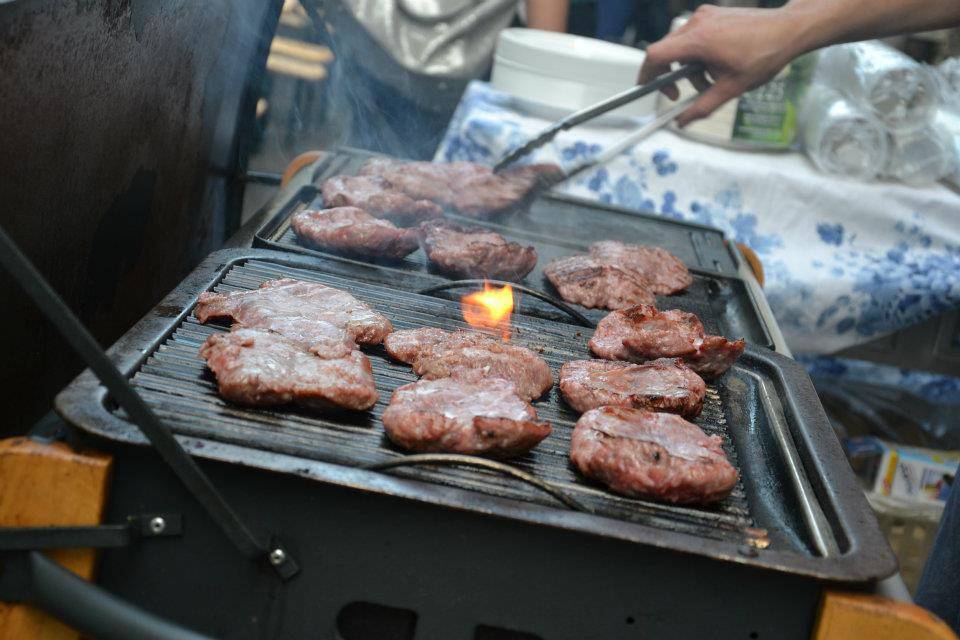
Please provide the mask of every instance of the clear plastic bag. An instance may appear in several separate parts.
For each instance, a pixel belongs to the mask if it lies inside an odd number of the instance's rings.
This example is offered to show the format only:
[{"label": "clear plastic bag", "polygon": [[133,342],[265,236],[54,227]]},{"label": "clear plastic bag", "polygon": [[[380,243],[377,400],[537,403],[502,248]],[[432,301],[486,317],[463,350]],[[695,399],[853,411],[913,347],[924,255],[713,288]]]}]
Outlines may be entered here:
[{"label": "clear plastic bag", "polygon": [[878,40],[832,46],[821,51],[817,71],[817,80],[841,92],[853,102],[868,107],[876,117],[894,131],[917,129],[929,124],[939,101],[940,92],[937,81],[929,69],[897,50]]},{"label": "clear plastic bag", "polygon": [[888,164],[888,136],[882,123],[873,115],[858,107],[834,89],[823,85],[814,84],[809,87],[803,100],[800,112],[802,139],[805,151],[817,168],[825,173],[844,175],[864,180],[875,179]]},{"label": "clear plastic bag", "polygon": [[921,186],[931,184],[952,174],[955,170],[956,154],[953,137],[934,124],[919,129],[891,133],[890,156],[884,175],[914,186]]}]

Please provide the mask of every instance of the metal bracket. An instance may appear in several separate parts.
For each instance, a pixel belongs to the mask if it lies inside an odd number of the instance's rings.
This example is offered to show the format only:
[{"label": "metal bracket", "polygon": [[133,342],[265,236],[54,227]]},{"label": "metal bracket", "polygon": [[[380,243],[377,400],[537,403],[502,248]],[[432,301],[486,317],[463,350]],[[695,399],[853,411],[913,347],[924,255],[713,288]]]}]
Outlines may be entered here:
[{"label": "metal bracket", "polygon": [[47,549],[86,548],[112,548],[128,546],[137,539],[179,536],[182,531],[182,520],[180,514],[163,513],[129,516],[125,524],[113,524],[94,526],[68,526],[0,528],[0,551],[23,551]]}]

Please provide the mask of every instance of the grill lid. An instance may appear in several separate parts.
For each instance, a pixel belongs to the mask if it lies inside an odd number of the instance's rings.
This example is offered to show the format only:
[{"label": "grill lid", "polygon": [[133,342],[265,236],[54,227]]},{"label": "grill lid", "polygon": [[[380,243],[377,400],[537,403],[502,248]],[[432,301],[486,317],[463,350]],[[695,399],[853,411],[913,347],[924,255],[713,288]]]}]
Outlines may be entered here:
[{"label": "grill lid", "polygon": [[[605,537],[653,545],[832,580],[867,581],[892,573],[894,560],[853,478],[806,375],[794,361],[750,347],[735,367],[709,390],[703,415],[696,422],[707,432],[724,436],[728,456],[743,476],[730,498],[712,508],[676,506],[616,496],[581,478],[568,463],[569,439],[577,416],[560,398],[557,388],[535,405],[541,418],[550,421],[554,432],[528,455],[509,465],[549,487],[551,493],[486,466],[417,466],[371,471],[362,467],[393,464],[407,457],[386,440],[379,419],[393,389],[416,379],[408,367],[390,361],[381,347],[368,350],[382,399],[371,413],[319,413],[291,408],[250,409],[223,402],[197,351],[206,336],[225,327],[199,325],[190,315],[200,291],[252,289],[268,278],[290,277],[321,282],[350,291],[389,317],[398,329],[419,326],[461,327],[459,304],[348,279],[317,268],[317,261],[255,249],[214,253],[174,292],[112,348],[111,353],[147,401],[194,455],[314,478],[329,483]],[[142,435],[115,410],[90,372],[85,372],[57,397],[57,409],[65,419],[85,431],[113,440],[143,444]],[[563,361],[588,357],[589,330],[542,319],[516,316],[514,342],[538,350],[556,373]],[[550,493],[571,499],[560,502]]]}]

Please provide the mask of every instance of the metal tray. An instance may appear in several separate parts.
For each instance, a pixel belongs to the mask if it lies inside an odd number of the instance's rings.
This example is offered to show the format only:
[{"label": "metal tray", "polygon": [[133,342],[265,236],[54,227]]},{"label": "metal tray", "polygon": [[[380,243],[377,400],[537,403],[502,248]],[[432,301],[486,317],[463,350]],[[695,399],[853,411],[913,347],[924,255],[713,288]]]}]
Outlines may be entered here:
[{"label": "metal tray", "polygon": [[[393,388],[416,379],[408,367],[391,362],[380,347],[368,350],[382,401],[370,412],[320,414],[289,408],[251,410],[221,401],[196,351],[206,335],[226,328],[198,325],[190,315],[201,291],[249,289],[270,278],[289,277],[318,281],[349,290],[387,315],[397,328],[420,326],[462,327],[458,304],[343,277],[317,268],[315,260],[268,251],[234,250],[213,254],[179,287],[110,350],[112,357],[190,452],[198,456],[302,476],[356,489],[686,552],[829,580],[864,582],[892,573],[895,562],[855,481],[804,370],[792,360],[751,346],[733,369],[710,388],[704,413],[697,421],[706,432],[724,435],[730,460],[741,470],[742,481],[728,500],[711,508],[666,505],[616,496],[579,477],[567,460],[570,433],[577,416],[560,398],[556,388],[535,405],[541,417],[553,425],[554,432],[531,453],[509,464],[537,481],[530,485],[492,469],[468,467],[407,467],[384,471],[363,470],[363,466],[401,461],[405,456],[384,438],[379,418]],[[67,421],[90,433],[116,441],[145,444],[143,437],[113,406],[92,374],[87,370],[57,397],[57,410]],[[533,317],[516,317],[514,341],[539,350],[555,372],[563,361],[588,357],[589,330]]]},{"label": "metal tray", "polygon": [[[722,272],[692,267],[694,282],[688,289],[678,295],[658,297],[658,307],[664,309],[677,308],[695,313],[700,317],[708,331],[734,338],[742,337],[752,344],[773,348],[771,334],[762,319],[749,288],[742,279]],[[428,277],[434,286],[452,280],[431,270],[421,249],[399,262],[378,263],[346,258],[300,245],[289,225],[290,216],[302,209],[323,206],[319,191],[315,186],[305,186],[298,190],[254,236],[254,246],[318,257],[327,261],[334,259],[357,265],[374,266],[382,270],[377,281],[405,290],[420,290],[429,286],[425,278],[419,289],[405,289],[405,278],[398,277],[398,273],[417,274]],[[590,241],[563,240],[540,233],[488,222],[469,221],[474,225],[493,229],[512,241],[534,246],[539,254],[538,266],[519,283],[556,299],[552,286],[543,275],[542,268],[556,257],[585,252]],[[529,296],[519,312],[557,321],[570,322],[572,318],[552,305]],[[607,314],[606,310],[587,309],[578,305],[570,305],[594,324]],[[658,235],[656,239],[635,239],[640,242],[673,248],[673,244]],[[699,231],[684,229],[690,253],[696,246],[692,240]],[[632,229],[647,227],[647,219],[637,220],[626,226]],[[461,295],[464,291],[450,290],[445,296]],[[578,205],[574,209],[581,212],[587,205]],[[545,206],[542,198],[534,206]],[[368,269],[367,273],[372,276],[375,272]],[[723,238],[717,231],[714,236]]]}]

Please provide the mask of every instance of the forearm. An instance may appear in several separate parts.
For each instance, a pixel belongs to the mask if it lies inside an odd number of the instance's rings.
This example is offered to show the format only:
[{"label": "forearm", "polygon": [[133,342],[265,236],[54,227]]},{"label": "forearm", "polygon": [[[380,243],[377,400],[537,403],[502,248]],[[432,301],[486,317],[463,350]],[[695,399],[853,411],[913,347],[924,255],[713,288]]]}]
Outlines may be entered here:
[{"label": "forearm", "polygon": [[778,10],[782,16],[795,29],[794,36],[789,44],[793,56],[831,44],[884,37],[899,34],[957,26],[960,22],[960,1],[954,0],[792,0]]},{"label": "forearm", "polygon": [[566,32],[569,6],[569,0],[526,0],[527,25],[531,28],[562,32]]}]

